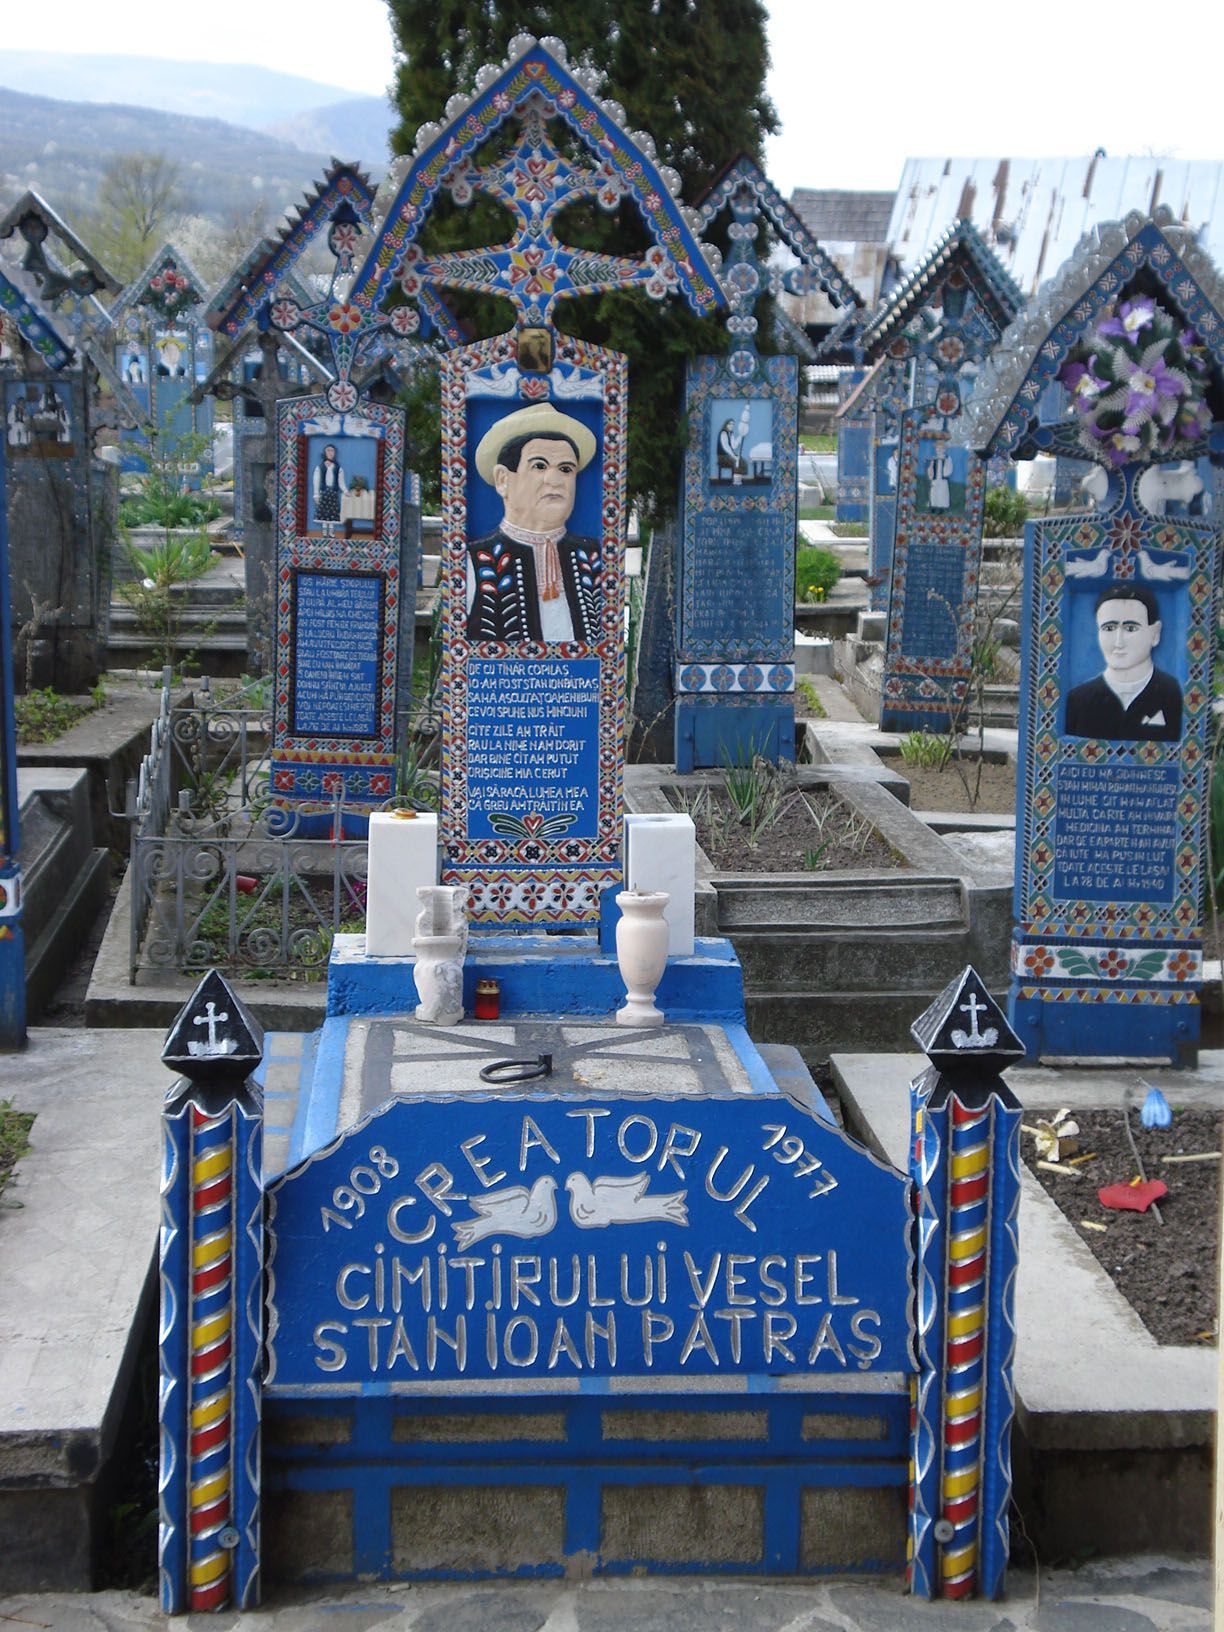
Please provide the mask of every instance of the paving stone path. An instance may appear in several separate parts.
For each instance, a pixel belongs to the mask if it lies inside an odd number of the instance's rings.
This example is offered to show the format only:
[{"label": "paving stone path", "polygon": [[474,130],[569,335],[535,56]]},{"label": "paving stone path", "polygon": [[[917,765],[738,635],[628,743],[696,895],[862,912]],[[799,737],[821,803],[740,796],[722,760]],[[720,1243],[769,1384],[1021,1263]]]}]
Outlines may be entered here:
[{"label": "paving stone path", "polygon": [[428,1586],[362,1585],[270,1603],[258,1616],[227,1613],[168,1621],[150,1599],[124,1593],[20,1595],[0,1598],[0,1626],[51,1628],[56,1632],[143,1632],[180,1626],[187,1632],[227,1632],[231,1628],[258,1628],[260,1632],[453,1632],[954,1632],[1203,1632],[1211,1626],[1211,1571],[1207,1561],[1146,1557],[1123,1560],[1097,1560],[1076,1570],[1042,1571],[1039,1589],[1031,1572],[1014,1572],[1010,1579],[1012,1594],[1003,1604],[925,1604],[902,1596],[896,1582],[833,1581],[828,1583],[679,1581],[674,1579],[573,1584],[500,1583]]}]

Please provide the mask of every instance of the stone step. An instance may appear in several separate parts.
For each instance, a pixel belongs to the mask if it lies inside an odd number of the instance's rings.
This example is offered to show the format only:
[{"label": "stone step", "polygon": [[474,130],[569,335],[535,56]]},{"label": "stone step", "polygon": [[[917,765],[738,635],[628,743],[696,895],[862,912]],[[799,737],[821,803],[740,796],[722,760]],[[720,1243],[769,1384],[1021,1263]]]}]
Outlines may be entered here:
[{"label": "stone step", "polygon": [[[246,630],[246,612],[244,607],[196,605],[190,604],[176,610],[176,617],[183,628],[197,628],[213,624],[219,629],[231,629]],[[135,611],[125,604],[112,605],[110,624],[112,630],[130,631],[140,629],[139,620]]]},{"label": "stone step", "polygon": [[771,875],[767,878],[718,874],[714,882],[718,895],[718,925],[720,932],[735,936],[743,932],[810,931],[854,929],[857,935],[869,929],[926,928],[958,928],[964,925],[964,907],[960,879],[953,877],[918,879],[900,875],[895,882],[875,877],[824,878],[800,875]]}]

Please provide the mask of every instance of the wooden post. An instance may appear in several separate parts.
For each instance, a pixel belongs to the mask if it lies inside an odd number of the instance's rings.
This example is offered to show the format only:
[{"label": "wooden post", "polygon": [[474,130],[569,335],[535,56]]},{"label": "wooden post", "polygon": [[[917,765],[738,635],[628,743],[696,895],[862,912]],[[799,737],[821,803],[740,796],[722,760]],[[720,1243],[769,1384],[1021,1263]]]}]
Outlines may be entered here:
[{"label": "wooden post", "polygon": [[184,1073],[167,1094],[163,1115],[162,1220],[160,1236],[159,1409],[159,1594],[162,1611],[172,1614],[258,1606],[260,1592],[260,1419],[263,1329],[262,1091],[249,1075],[262,1059],[262,1029],[215,969],[206,976],[170,1028],[162,1061]]}]

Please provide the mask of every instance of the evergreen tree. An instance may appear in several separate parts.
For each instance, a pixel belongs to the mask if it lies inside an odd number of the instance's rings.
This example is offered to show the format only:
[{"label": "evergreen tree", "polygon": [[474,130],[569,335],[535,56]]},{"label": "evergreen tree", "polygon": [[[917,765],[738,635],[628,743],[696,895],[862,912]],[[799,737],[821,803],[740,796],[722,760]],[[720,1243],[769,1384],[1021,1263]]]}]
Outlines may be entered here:
[{"label": "evergreen tree", "polygon": [[[660,164],[672,166],[682,178],[681,197],[690,204],[740,151],[759,158],[763,137],[778,125],[763,88],[768,61],[763,0],[588,0],[581,5],[481,0],[388,0],[400,58],[396,88],[401,124],[393,140],[398,151],[411,152],[421,123],[442,121],[450,95],[471,92],[481,65],[501,62],[515,34],[554,35],[565,43],[571,64],[596,67],[605,75],[601,94],[623,105],[627,129],[647,132],[654,140]],[[628,356],[630,395],[628,479],[631,499],[655,517],[674,508],[685,438],[680,402],[687,356],[724,350],[725,334],[719,319],[698,319],[677,295],[660,305],[639,292],[563,301],[555,310],[558,328],[622,351]],[[558,234],[568,245],[633,254],[649,244],[635,207],[625,203],[614,218],[589,205],[564,210]],[[505,211],[484,199],[462,211],[440,198],[422,237],[423,248],[439,250],[503,241],[507,235]],[[446,296],[480,336],[506,330],[514,321],[508,304]],[[486,163],[504,143],[504,133],[480,156]],[[562,126],[554,122],[553,139],[560,141]]]}]

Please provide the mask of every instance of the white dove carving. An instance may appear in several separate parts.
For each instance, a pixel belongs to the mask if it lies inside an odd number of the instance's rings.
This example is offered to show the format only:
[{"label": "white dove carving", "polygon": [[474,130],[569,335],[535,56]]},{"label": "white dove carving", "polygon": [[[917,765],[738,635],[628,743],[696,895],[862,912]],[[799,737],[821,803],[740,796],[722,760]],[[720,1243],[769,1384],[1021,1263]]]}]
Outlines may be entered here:
[{"label": "white dove carving", "polygon": [[1152,581],[1171,581],[1187,579],[1190,573],[1190,567],[1175,560],[1157,562],[1145,548],[1141,548],[1138,555],[1141,578]]},{"label": "white dove carving", "polygon": [[684,1191],[660,1195],[647,1193],[649,1174],[642,1173],[620,1177],[600,1176],[591,1181],[581,1172],[573,1172],[564,1183],[570,1197],[570,1218],[581,1229],[605,1228],[609,1224],[665,1221],[685,1225],[688,1221]]},{"label": "white dove carving", "polygon": [[1069,557],[1065,564],[1066,576],[1078,578],[1092,578],[1105,576],[1109,565],[1110,553],[1109,548],[1102,548],[1090,559]]},{"label": "white dove carving", "polygon": [[528,1189],[524,1186],[513,1186],[468,1199],[475,1218],[454,1223],[453,1228],[457,1247],[462,1251],[488,1236],[504,1234],[530,1239],[547,1234],[557,1221],[556,1180],[552,1175],[543,1175]]}]

